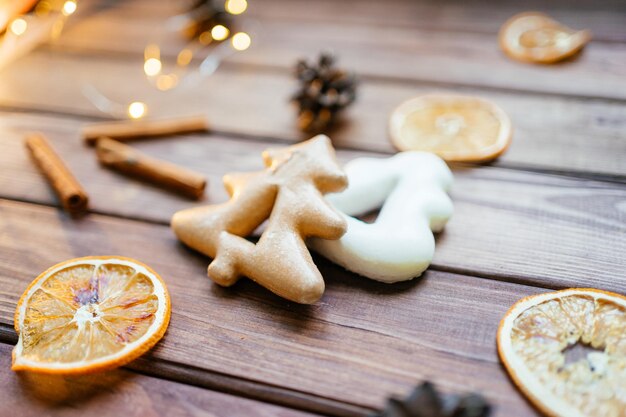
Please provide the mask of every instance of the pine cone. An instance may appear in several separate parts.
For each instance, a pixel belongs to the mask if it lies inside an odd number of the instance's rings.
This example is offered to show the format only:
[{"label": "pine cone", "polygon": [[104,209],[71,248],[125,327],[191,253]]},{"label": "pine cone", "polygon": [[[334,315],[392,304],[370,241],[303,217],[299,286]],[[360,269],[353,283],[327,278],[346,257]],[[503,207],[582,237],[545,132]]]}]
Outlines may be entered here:
[{"label": "pine cone", "polygon": [[327,128],[335,119],[337,114],[356,99],[356,78],[354,74],[339,69],[334,66],[335,58],[327,53],[322,53],[319,58],[317,64],[311,64],[303,59],[298,62],[296,68],[296,75],[300,85],[298,89],[292,98],[292,102],[296,103],[298,107],[298,126],[302,131],[311,132],[319,132]]},{"label": "pine cone", "polygon": [[487,417],[490,413],[490,406],[484,398],[477,394],[468,394],[461,397],[452,395],[440,395],[435,388],[430,382],[425,382],[416,387],[409,397],[403,400],[392,398],[388,400],[386,408],[382,413],[373,415],[372,417]]}]

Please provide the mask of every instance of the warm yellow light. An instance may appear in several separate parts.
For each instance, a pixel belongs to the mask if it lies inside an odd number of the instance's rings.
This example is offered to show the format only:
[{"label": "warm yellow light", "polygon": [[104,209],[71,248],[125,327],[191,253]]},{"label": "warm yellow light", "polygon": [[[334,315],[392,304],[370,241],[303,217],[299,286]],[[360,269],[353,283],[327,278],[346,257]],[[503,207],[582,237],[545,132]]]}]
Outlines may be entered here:
[{"label": "warm yellow light", "polygon": [[199,36],[199,40],[201,44],[206,45],[210,44],[213,40],[213,39],[212,35],[210,31],[203,31]]},{"label": "warm yellow light", "polygon": [[55,21],[51,30],[50,34],[52,39],[58,39],[60,36],[63,30],[64,26],[64,20],[62,19],[58,19],[60,20]]},{"label": "warm yellow light", "polygon": [[168,90],[176,86],[178,79],[176,75],[174,74],[169,74],[167,75],[163,74],[165,75],[160,75],[157,79],[156,85],[159,90],[164,91]]},{"label": "warm yellow light", "polygon": [[251,44],[251,39],[249,35],[247,33],[243,32],[239,32],[233,36],[232,40],[231,40],[233,48],[239,51],[243,51],[247,49],[248,49]]},{"label": "warm yellow light", "polygon": [[178,55],[177,58],[177,64],[180,66],[184,66],[188,65],[191,61],[193,56],[193,52],[189,49],[185,48],[186,49],[181,50]]},{"label": "warm yellow light", "polygon": [[142,117],[146,114],[147,110],[147,106],[144,103],[135,101],[129,104],[128,109],[128,115],[133,119],[138,119]]},{"label": "warm yellow light", "polygon": [[26,21],[25,20],[21,18],[17,18],[11,23],[10,28],[11,32],[18,36],[22,35],[26,30],[28,25]]},{"label": "warm yellow light", "polygon": [[154,76],[160,73],[162,66],[161,62],[159,59],[155,58],[150,58],[145,61],[144,66],[144,72],[149,76]]},{"label": "warm yellow light", "polygon": [[37,5],[35,9],[35,14],[38,16],[43,16],[47,15],[50,11],[51,9],[51,5],[49,1],[45,0],[42,0],[37,3]]},{"label": "warm yellow light", "polygon": [[77,7],[76,1],[72,0],[67,0],[63,5],[62,11],[63,15],[68,16],[72,14],[76,11]]},{"label": "warm yellow light", "polygon": [[227,12],[234,15],[238,15],[242,13],[246,10],[248,5],[246,0],[227,0],[225,4],[225,8]]},{"label": "warm yellow light", "polygon": [[144,59],[147,60],[151,58],[154,58],[159,59],[160,57],[160,49],[158,45],[154,44],[150,44],[145,47],[144,52]]},{"label": "warm yellow light", "polygon": [[218,41],[219,41],[223,40],[227,38],[230,32],[229,29],[222,25],[217,25],[212,28],[211,32],[212,38]]}]

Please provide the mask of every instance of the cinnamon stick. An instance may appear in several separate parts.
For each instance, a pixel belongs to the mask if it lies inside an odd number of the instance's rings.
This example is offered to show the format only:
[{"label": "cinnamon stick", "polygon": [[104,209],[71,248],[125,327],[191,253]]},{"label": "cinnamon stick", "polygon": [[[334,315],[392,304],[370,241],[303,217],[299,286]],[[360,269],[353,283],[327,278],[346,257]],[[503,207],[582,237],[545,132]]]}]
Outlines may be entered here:
[{"label": "cinnamon stick", "polygon": [[38,133],[27,135],[24,142],[26,146],[37,165],[49,182],[61,201],[63,207],[69,212],[75,214],[85,210],[88,205],[88,197],[85,191],[42,134]]},{"label": "cinnamon stick", "polygon": [[146,156],[129,146],[108,138],[100,138],[97,142],[96,151],[99,162],[103,165],[129,175],[141,178],[179,193],[195,199],[201,198],[206,186],[206,180],[202,175],[195,172],[164,161]]},{"label": "cinnamon stick", "polygon": [[196,132],[205,132],[209,130],[208,122],[204,116],[194,116],[192,117],[160,120],[124,121],[119,122],[99,123],[86,126],[82,131],[82,135],[87,144],[94,145],[99,137],[106,137],[114,139],[118,141],[128,141],[139,138],[163,136],[177,134]]}]

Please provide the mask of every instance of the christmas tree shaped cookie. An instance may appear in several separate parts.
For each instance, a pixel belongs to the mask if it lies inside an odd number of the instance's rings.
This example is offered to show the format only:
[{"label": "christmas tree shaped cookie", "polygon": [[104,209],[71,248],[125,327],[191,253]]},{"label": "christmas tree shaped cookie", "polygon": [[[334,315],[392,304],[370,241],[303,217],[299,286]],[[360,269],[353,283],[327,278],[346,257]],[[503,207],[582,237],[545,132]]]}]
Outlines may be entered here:
[{"label": "christmas tree shaped cookie", "polygon": [[[242,276],[246,276],[280,296],[293,301],[306,304],[314,303],[323,295],[324,281],[313,261],[304,241],[308,237],[317,237],[330,240],[340,238],[346,231],[347,226],[344,217],[328,204],[323,197],[324,193],[342,191],[347,185],[347,177],[336,162],[333,149],[328,137],[320,135],[303,143],[286,148],[266,150],[262,155],[267,169],[258,172],[229,174],[224,177],[224,184],[231,198],[227,203],[179,211],[173,216],[171,226],[178,238],[193,249],[213,258],[208,269],[209,277],[222,286],[231,286]],[[265,230],[256,244],[244,239],[267,219]]]}]

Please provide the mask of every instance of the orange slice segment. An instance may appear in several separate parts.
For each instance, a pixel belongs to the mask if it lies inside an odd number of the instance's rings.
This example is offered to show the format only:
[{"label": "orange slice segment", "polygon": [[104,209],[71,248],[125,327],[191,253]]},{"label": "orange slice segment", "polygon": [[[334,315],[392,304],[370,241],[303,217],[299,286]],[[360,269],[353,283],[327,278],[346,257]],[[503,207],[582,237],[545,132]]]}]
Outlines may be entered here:
[{"label": "orange slice segment", "polygon": [[34,280],[19,300],[15,316],[15,326],[20,338],[13,352],[13,370],[24,370],[52,374],[82,374],[105,370],[124,365],[146,352],[162,338],[168,326],[171,312],[170,297],[163,281],[153,270],[138,261],[121,257],[84,257],[70,260],[53,266]]},{"label": "orange slice segment", "polygon": [[482,162],[495,159],[508,147],[512,136],[512,129],[509,117],[503,110],[491,102],[475,97],[456,95],[430,94],[410,99],[394,110],[390,118],[389,133],[393,144],[402,151],[412,150],[433,152],[447,161]]},{"label": "orange slice segment", "polygon": [[521,61],[537,63],[553,63],[569,57],[580,51],[591,40],[591,34],[588,30],[576,31],[560,24],[542,13],[529,12],[516,15],[509,19],[502,27],[499,34],[499,42],[502,49],[511,58]]},{"label": "orange slice segment", "polygon": [[[500,323],[497,339],[499,355],[514,382],[537,407],[550,416],[581,417],[585,416],[608,417],[625,415],[626,409],[626,296],[593,289],[569,289],[524,298],[511,307]],[[574,361],[566,361],[565,350],[579,344],[595,349],[582,358]]]}]

